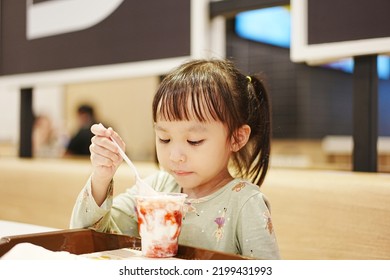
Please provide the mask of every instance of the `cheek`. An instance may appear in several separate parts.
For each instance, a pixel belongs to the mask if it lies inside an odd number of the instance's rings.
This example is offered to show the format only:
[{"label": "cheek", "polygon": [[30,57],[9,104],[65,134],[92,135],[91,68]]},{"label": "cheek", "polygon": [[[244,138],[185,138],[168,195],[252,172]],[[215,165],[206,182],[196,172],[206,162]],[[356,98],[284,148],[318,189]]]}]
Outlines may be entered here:
[{"label": "cheek", "polygon": [[166,149],[164,149],[162,145],[156,141],[156,153],[157,159],[159,162],[163,161],[165,156],[164,157],[164,153],[166,153]]},{"label": "cheek", "polygon": [[227,161],[231,154],[230,149],[230,147],[226,145],[215,145],[213,146],[207,148],[209,149],[198,153],[194,155],[196,156],[203,157],[205,163],[210,162],[214,163],[214,164],[223,162]]}]

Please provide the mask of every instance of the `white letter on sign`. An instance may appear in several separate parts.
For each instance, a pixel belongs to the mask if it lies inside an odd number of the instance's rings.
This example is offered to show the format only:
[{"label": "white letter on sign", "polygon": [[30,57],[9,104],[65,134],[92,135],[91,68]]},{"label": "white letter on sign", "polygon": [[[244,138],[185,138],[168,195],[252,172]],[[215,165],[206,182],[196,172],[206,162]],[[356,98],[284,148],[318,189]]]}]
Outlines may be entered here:
[{"label": "white letter on sign", "polygon": [[72,32],[82,30],[94,26],[106,18],[118,8],[118,6],[125,0],[65,0],[47,1],[35,4],[33,4],[33,0],[26,0],[27,6],[27,26],[26,28],[27,32],[26,36],[29,40]]}]

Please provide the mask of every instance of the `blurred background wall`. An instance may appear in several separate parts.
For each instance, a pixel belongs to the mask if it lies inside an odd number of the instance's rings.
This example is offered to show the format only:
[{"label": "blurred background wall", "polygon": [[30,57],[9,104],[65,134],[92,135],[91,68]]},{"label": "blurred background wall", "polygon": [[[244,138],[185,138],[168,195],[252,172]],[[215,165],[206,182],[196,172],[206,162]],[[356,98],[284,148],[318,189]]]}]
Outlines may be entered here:
[{"label": "blurred background wall", "polygon": [[[328,136],[350,137],[352,133],[353,74],[350,65],[341,61],[331,65],[310,66],[304,63],[293,63],[290,58],[290,30],[291,18],[289,6],[281,6],[274,9],[270,8],[253,11],[255,15],[246,15],[242,13],[226,20],[226,31],[223,35],[226,39],[225,56],[235,61],[244,72],[251,73],[261,72],[265,75],[270,89],[273,108],[273,164],[295,167],[313,167],[351,169],[351,142],[336,141],[336,146],[343,148],[339,155],[326,150],[325,143]],[[39,83],[34,86],[33,108],[36,115],[46,115],[51,119],[58,138],[57,150],[51,156],[59,157],[71,134],[75,132],[77,126],[76,113],[77,106],[86,103],[94,106],[99,121],[116,129],[127,143],[127,151],[134,160],[154,160],[154,142],[151,115],[151,102],[162,73],[146,73],[143,66],[124,71],[117,77],[107,70],[98,71],[98,76],[105,78],[90,80],[81,78],[77,81],[60,83]],[[17,156],[17,147],[19,142],[20,88],[0,83],[0,157],[9,156]],[[164,40],[155,25],[150,24],[154,44],[136,40],[143,34],[139,33],[131,34],[130,46],[137,46],[131,51],[117,46],[124,37],[109,35],[115,44],[107,47],[112,57],[116,52],[133,53],[142,50],[165,50],[168,57],[172,55],[172,50],[179,49],[179,55],[186,56],[190,46],[186,43],[179,46],[174,41]],[[378,105],[378,135],[387,139],[390,134],[390,61],[388,56],[384,56],[384,75],[379,78]],[[181,32],[187,41],[189,33],[185,28],[176,29],[182,26],[189,27],[189,13],[169,20],[166,27],[161,26],[161,30],[172,29],[173,33]],[[178,2],[185,9],[190,6],[190,2],[198,3],[202,12],[208,1],[170,1],[160,9],[171,10]],[[390,171],[390,148],[387,142],[382,151],[383,155],[381,171]],[[242,21],[252,19],[249,23],[249,30],[255,29],[255,37],[243,32]],[[124,16],[124,8],[135,3],[125,1],[113,15]],[[83,37],[94,36],[92,30],[74,32],[83,43]],[[3,7],[23,5],[9,0],[2,0]],[[139,10],[140,14],[147,11],[152,2],[146,1]],[[21,70],[8,59],[7,63],[15,73]],[[102,22],[105,32],[111,33],[107,26],[112,19]],[[153,13],[150,17],[139,17],[147,22],[150,18],[162,19]],[[207,39],[199,37],[196,42],[206,45]],[[71,50],[78,47],[73,42],[67,37]],[[179,60],[171,63],[164,72],[178,64]],[[30,43],[42,43],[45,39],[34,39]],[[184,24],[179,26],[175,20],[183,20]],[[64,45],[57,45],[55,51],[59,51]],[[101,44],[105,40],[95,34]],[[152,68],[159,64],[153,63],[146,66]],[[89,59],[94,55],[100,58],[98,54],[88,54]],[[133,32],[131,27],[123,29]],[[219,57],[218,52],[213,52],[214,56]],[[61,63],[66,63],[66,59],[62,58]]]}]

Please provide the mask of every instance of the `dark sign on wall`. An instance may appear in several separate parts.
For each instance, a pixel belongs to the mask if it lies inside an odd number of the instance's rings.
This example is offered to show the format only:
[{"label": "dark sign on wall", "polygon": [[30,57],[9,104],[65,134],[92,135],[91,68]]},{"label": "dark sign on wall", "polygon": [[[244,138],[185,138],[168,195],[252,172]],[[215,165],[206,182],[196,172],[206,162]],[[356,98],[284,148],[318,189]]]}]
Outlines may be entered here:
[{"label": "dark sign on wall", "polygon": [[133,0],[93,0],[63,1],[1,0],[1,18],[0,75],[7,75],[104,65],[188,56],[190,55],[190,0],[166,0],[162,1],[148,0],[137,1]]},{"label": "dark sign on wall", "polygon": [[374,0],[370,1],[362,0],[329,0],[325,1],[309,0],[291,0],[292,20],[291,47],[291,59],[295,62],[308,62],[314,64],[320,64],[326,62],[363,55],[380,54],[386,54],[390,53],[390,19],[388,12],[390,9],[390,0]]},{"label": "dark sign on wall", "polygon": [[312,0],[308,2],[308,44],[316,44],[366,39],[383,38],[390,37],[390,18],[389,14],[390,8],[390,1],[386,0],[337,0],[315,1]]}]

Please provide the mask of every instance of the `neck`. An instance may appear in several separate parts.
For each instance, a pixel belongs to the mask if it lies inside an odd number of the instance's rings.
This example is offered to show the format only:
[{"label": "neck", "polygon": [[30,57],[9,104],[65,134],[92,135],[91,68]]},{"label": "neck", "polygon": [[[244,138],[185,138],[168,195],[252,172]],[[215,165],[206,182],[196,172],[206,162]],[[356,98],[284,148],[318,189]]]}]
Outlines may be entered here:
[{"label": "neck", "polygon": [[195,188],[187,188],[183,189],[180,191],[188,195],[188,198],[199,198],[207,196],[215,192],[224,186],[232,180],[233,178],[227,170],[226,172],[222,172],[212,180],[205,183]]}]

